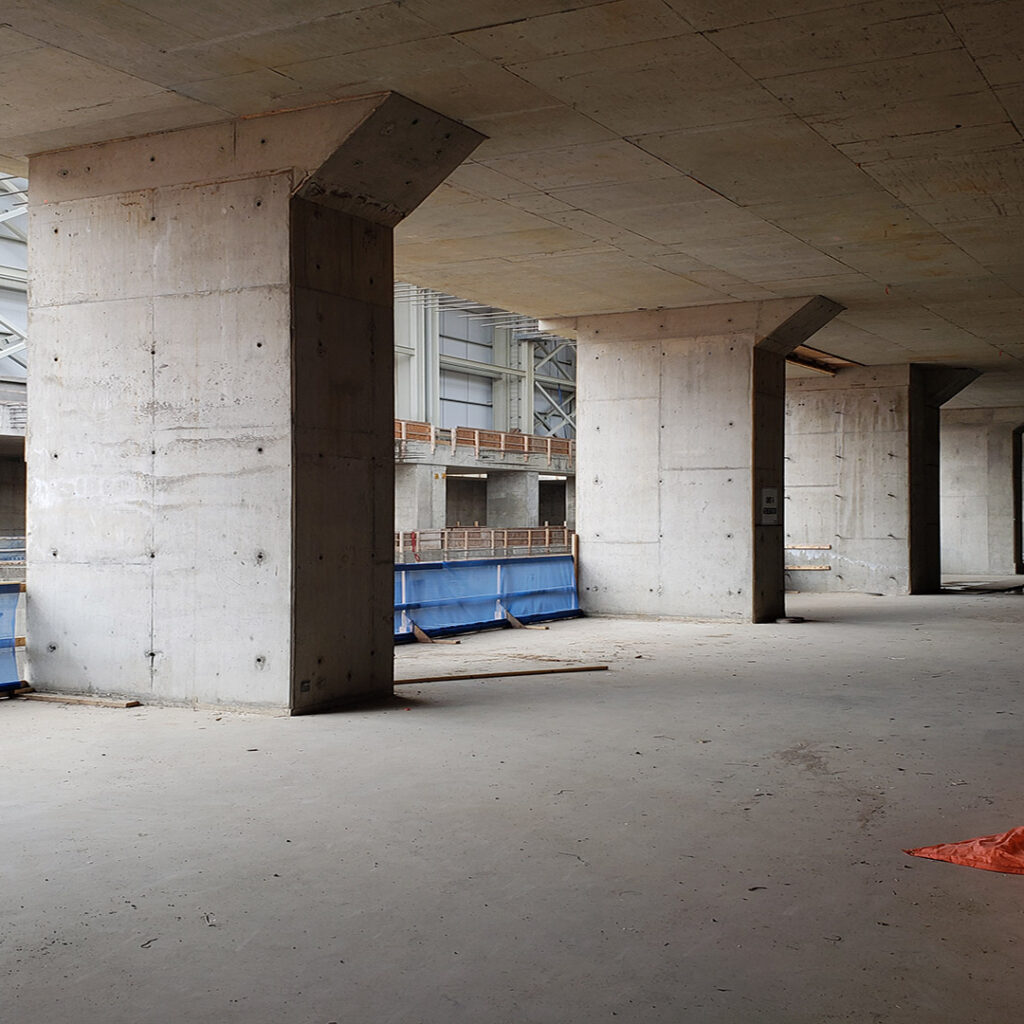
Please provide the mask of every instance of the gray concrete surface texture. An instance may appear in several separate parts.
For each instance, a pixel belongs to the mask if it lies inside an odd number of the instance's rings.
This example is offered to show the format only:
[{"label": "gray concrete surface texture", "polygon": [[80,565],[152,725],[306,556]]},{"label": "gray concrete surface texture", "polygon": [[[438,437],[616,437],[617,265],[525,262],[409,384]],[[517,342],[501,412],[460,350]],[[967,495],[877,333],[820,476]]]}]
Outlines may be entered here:
[{"label": "gray concrete surface texture", "polygon": [[586,620],[557,623],[548,631],[481,633],[454,647],[408,646],[399,651],[398,677],[601,662],[608,672],[398,686],[395,701],[341,715],[280,718],[149,707],[125,711],[22,703],[0,704],[4,757],[18,772],[0,792],[5,882],[0,888],[3,1024],[104,1024],[354,1022],[405,1024],[594,1024],[999,1024],[1017,1019],[1024,1000],[1022,878],[908,858],[902,848],[992,834],[1020,824],[1020,595],[950,595],[891,598],[824,594],[791,597],[792,609],[810,620],[799,626]]},{"label": "gray concrete surface texture", "polygon": [[[940,588],[939,406],[972,381],[976,372],[959,368],[900,366],[844,369],[834,376],[790,381],[787,392],[786,461],[786,542],[792,545],[832,545],[830,550],[813,553],[832,570],[788,573],[790,585],[799,590],[854,590],[889,594],[934,592]],[[810,553],[800,551],[798,561],[805,565]]]},{"label": "gray concrete surface texture", "polygon": [[99,689],[187,702],[283,707],[303,711],[391,687],[392,373],[392,229],[480,139],[476,133],[392,93],[365,99],[42,155],[32,161],[31,333],[36,367],[30,411],[28,597],[32,679],[65,692]]},{"label": "gray concrete surface texture", "polygon": [[[476,455],[473,448],[466,446],[437,445],[432,452],[429,442],[402,441],[395,468],[395,530],[437,529],[458,521],[468,525],[478,520],[482,526],[533,526],[544,521],[539,517],[537,488],[540,474],[571,475],[575,472],[574,462],[564,455],[553,454],[550,461],[545,453],[511,454],[485,449]],[[500,515],[501,522],[490,522],[489,505],[479,508],[476,501],[464,505],[446,488],[461,474],[486,474],[485,487],[495,493],[493,512]],[[512,475],[523,473],[532,483],[511,484],[502,482]],[[446,503],[452,504],[452,516],[446,513]],[[556,521],[561,525],[564,514]]]},{"label": "gray concrete surface texture", "polygon": [[396,233],[397,278],[532,316],[566,316],[824,294],[846,309],[815,336],[819,347],[865,364],[941,362],[985,371],[955,402],[974,407],[1021,405],[1024,376],[1019,240],[1024,198],[1019,172],[1024,95],[1018,1],[784,2],[756,6],[742,0],[363,0],[359,3],[246,3],[244,35],[238,31],[241,6],[227,0],[95,5],[40,0],[9,5],[4,14],[5,69],[22,85],[0,128],[1,166],[24,171],[27,155],[389,90],[401,92],[488,137]]},{"label": "gray concrete surface texture", "polygon": [[[382,321],[367,282],[344,315],[293,284],[322,271],[287,261],[290,193],[385,227],[395,230],[395,270],[399,279],[529,315],[591,323],[598,317],[708,320],[710,327],[645,338],[631,330],[593,373],[579,444],[609,461],[580,480],[592,565],[583,599],[596,611],[767,617],[782,608],[781,528],[766,520],[762,498],[781,488],[781,346],[769,350],[718,319],[824,296],[836,312],[802,334],[823,350],[869,366],[968,366],[983,374],[952,400],[957,407],[994,408],[1024,405],[1024,301],[1019,254],[1024,63],[1020,60],[1019,1],[750,6],[738,0],[486,0],[376,0],[350,5],[248,3],[241,35],[238,4],[221,1],[96,6],[37,0],[4,11],[3,64],[20,88],[0,127],[0,167],[20,174],[33,153],[36,359],[30,490],[31,570],[40,678],[58,685],[146,688],[179,657],[187,661],[168,695],[197,698],[190,680],[201,661],[216,699],[265,698],[292,669],[266,667],[291,640],[289,583],[321,554],[346,558],[344,543],[318,552],[304,527],[333,515],[367,538],[383,534],[383,512],[350,515],[344,496],[357,493],[378,450],[354,430],[353,485],[334,492],[302,474],[312,458],[338,459],[338,446],[316,444],[383,382]],[[405,135],[293,130],[259,143],[266,124],[311,125],[384,90],[401,90],[451,121],[451,133],[410,163]],[[287,320],[320,322],[346,326],[362,381],[346,380],[332,355],[321,381],[302,377],[320,355],[316,342],[280,392]],[[214,481],[238,485],[238,440],[221,423],[268,437],[235,507]],[[299,391],[333,379],[344,398],[292,429],[288,417]],[[196,551],[209,570],[192,576],[171,553],[178,539],[209,536],[222,525],[224,549]],[[356,593],[381,567],[343,565],[329,593]],[[360,676],[382,655],[372,641],[355,657]],[[114,445],[97,440],[96,424],[116,424],[124,437]],[[268,536],[249,499],[257,496],[276,524]],[[930,550],[938,523],[913,515]],[[621,435],[617,443],[595,429],[607,414]],[[323,218],[323,237],[341,237],[341,221]],[[202,450],[203,474],[177,451]],[[257,357],[240,339],[268,335]],[[296,675],[316,689],[315,661]],[[259,666],[256,685],[241,679],[242,665]],[[471,156],[458,139],[488,137]],[[381,234],[367,257],[383,268]],[[209,492],[202,516],[186,511]],[[177,640],[195,636],[192,656]],[[265,304],[242,303],[241,288]],[[922,463],[934,479],[934,451]]]},{"label": "gray concrete surface texture", "polygon": [[508,527],[535,526],[539,524],[539,481],[537,472],[497,471],[487,471],[487,512],[486,525],[490,527]]},{"label": "gray concrete surface texture", "polygon": [[941,414],[941,526],[943,571],[955,573],[1024,573],[1022,550],[1021,434],[1024,429],[1024,406],[992,409],[947,409]]},{"label": "gray concrete surface texture", "polygon": [[411,463],[395,463],[394,530],[399,531],[443,528],[446,524],[445,518],[447,505],[447,483],[445,467],[431,464]]},{"label": "gray concrete surface texture", "polygon": [[496,449],[481,448],[478,455],[471,445],[437,444],[432,452],[430,442],[407,440],[400,443],[396,462],[404,462],[428,464],[466,473],[483,472],[516,472],[520,471],[550,474],[572,474],[575,465],[569,456],[553,451],[549,460],[547,452],[514,453],[502,452]]},{"label": "gray concrete surface texture", "polygon": [[783,491],[784,356],[840,312],[836,304],[820,297],[581,318],[544,324],[559,333],[578,334],[578,382],[582,395],[577,446],[578,529],[581,565],[580,589],[586,609],[602,613],[768,620],[784,615],[782,505]]},{"label": "gray concrete surface texture", "polygon": [[487,509],[487,480],[481,477],[452,475],[447,477],[446,498],[446,510],[443,526],[469,526],[486,521]]}]

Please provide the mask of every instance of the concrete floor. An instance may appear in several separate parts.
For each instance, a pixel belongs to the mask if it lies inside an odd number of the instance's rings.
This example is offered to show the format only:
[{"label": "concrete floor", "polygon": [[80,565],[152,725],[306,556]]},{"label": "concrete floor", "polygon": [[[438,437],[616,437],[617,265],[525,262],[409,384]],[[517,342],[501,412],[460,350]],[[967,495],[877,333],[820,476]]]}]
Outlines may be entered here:
[{"label": "concrete floor", "polygon": [[466,638],[460,646],[404,647],[397,654],[399,675],[548,664],[547,658],[610,663],[609,672],[406,686],[392,704],[353,713],[290,719],[152,707],[114,710],[24,702],[0,702],[0,824],[0,1018],[6,1024],[220,1022],[263,1024],[514,1022],[780,1022],[1003,1022],[1017,1017],[1024,999],[1024,879],[908,858],[900,848],[996,832],[1021,824],[1021,595],[952,595],[928,597],[790,596],[790,612],[814,621],[775,626],[592,619]]}]

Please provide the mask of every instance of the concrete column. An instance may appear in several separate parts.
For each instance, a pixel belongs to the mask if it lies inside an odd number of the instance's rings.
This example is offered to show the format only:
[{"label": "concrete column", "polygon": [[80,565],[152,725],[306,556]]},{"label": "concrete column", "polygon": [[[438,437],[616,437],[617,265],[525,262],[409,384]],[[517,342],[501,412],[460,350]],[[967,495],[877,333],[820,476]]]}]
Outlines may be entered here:
[{"label": "concrete column", "polygon": [[311,711],[390,691],[393,497],[392,230],[478,142],[477,134],[392,93],[38,156],[31,165],[33,393],[29,416],[28,602],[32,680],[42,687],[75,692],[103,691],[197,704],[255,706]]},{"label": "concrete column", "polygon": [[[939,545],[939,407],[979,375],[975,370],[933,366],[903,365],[845,369],[835,376],[790,380],[787,404],[787,460],[786,543],[798,549],[790,551],[790,565],[829,565],[829,570],[797,570],[786,573],[791,588],[810,591],[862,591],[885,594],[932,593],[941,589]],[[804,546],[831,545],[829,549],[798,550]]]},{"label": "concrete column", "polygon": [[576,476],[567,476],[566,483],[566,524],[569,529],[575,530],[576,526],[577,511],[576,496]]},{"label": "concrete column", "polygon": [[943,572],[970,574],[1001,574],[1024,573],[1021,549],[1021,434],[1024,429],[1024,407],[942,409],[940,420],[941,559]]},{"label": "concrete column", "polygon": [[407,531],[444,528],[446,524],[446,497],[447,483],[444,465],[405,463],[395,465],[395,531]]},{"label": "concrete column", "polygon": [[581,602],[595,613],[681,616],[770,621],[784,614],[781,513],[785,355],[838,313],[840,305],[818,297],[589,317],[545,323],[544,328],[560,335],[574,330],[578,338],[578,382],[580,397],[577,451],[578,525],[580,540]]},{"label": "concrete column", "polygon": [[539,473],[527,471],[489,471],[487,477],[487,512],[486,525],[493,528],[514,527],[530,527],[539,525]]}]

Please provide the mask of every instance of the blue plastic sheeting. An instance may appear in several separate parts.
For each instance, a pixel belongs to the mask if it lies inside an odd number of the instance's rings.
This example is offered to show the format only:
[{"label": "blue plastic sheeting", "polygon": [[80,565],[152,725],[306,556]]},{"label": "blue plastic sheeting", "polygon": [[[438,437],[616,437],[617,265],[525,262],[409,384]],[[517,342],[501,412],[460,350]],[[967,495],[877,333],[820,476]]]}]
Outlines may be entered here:
[{"label": "blue plastic sheeting", "polygon": [[430,636],[435,636],[506,625],[506,612],[525,623],[579,616],[579,610],[573,558],[562,556],[491,559],[394,565],[394,632],[396,641],[413,639],[413,623]]},{"label": "blue plastic sheeting", "polygon": [[21,683],[15,650],[15,619],[21,588],[19,583],[0,585],[0,692],[20,687]]}]

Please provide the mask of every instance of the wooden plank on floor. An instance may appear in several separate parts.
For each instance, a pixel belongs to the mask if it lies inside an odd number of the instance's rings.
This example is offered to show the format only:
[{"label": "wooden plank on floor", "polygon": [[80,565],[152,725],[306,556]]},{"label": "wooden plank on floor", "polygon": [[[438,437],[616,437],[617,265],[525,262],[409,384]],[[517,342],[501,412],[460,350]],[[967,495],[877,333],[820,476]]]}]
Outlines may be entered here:
[{"label": "wooden plank on floor", "polygon": [[405,685],[432,682],[469,680],[491,678],[498,678],[582,672],[604,671],[610,667],[606,664],[597,665],[567,665],[555,668],[547,668],[490,672],[482,672],[429,676],[406,679],[395,679],[394,685]]},{"label": "wooden plank on floor", "polygon": [[142,706],[139,700],[122,700],[111,698],[87,697],[71,695],[48,693],[29,692],[20,694],[21,699],[103,707],[124,709]]}]

